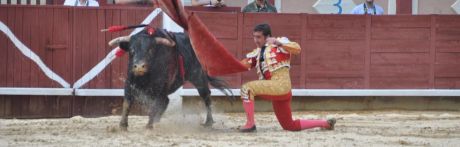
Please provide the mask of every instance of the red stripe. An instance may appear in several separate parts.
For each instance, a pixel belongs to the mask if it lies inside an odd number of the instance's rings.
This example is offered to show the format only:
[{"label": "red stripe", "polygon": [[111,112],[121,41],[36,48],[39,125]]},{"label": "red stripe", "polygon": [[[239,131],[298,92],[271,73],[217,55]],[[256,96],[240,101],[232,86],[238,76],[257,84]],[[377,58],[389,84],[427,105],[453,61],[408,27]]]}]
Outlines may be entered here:
[{"label": "red stripe", "polygon": [[184,65],[183,58],[180,54],[179,57],[179,65],[180,67],[179,68],[182,79],[184,79],[185,74],[185,70]]},{"label": "red stripe", "polygon": [[126,52],[124,49],[118,48],[117,49],[116,54],[115,52],[116,57],[120,57],[124,55]]}]

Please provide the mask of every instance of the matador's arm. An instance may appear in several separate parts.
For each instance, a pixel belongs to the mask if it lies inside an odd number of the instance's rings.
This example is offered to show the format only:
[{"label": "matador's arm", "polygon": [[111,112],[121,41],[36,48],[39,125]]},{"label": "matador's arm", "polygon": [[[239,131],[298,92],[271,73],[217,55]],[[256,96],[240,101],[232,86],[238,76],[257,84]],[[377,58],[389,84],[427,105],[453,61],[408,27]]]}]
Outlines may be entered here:
[{"label": "matador's arm", "polygon": [[296,42],[293,42],[288,39],[289,38],[283,37],[279,37],[281,38],[277,38],[277,42],[279,43],[279,47],[280,47],[286,51],[292,54],[300,54],[301,50],[301,49],[300,45]]}]

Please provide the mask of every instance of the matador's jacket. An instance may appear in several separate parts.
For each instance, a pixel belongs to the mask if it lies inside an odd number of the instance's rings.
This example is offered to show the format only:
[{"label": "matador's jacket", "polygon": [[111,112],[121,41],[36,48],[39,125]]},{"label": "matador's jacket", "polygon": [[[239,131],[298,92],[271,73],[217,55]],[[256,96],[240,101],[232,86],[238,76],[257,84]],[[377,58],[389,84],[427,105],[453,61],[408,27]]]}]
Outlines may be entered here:
[{"label": "matador's jacket", "polygon": [[271,44],[267,44],[263,47],[254,49],[254,50],[246,55],[246,59],[240,61],[247,66],[249,71],[252,68],[256,68],[259,80],[249,82],[243,85],[241,90],[242,98],[245,99],[249,99],[253,100],[253,97],[257,95],[280,95],[287,94],[291,89],[291,83],[289,75],[290,61],[292,55],[299,54],[301,49],[298,43],[289,41],[289,39],[285,37],[281,37],[276,39],[283,45],[278,46]]},{"label": "matador's jacket", "polygon": [[241,97],[244,102],[253,102],[255,96],[267,100],[272,101],[273,108],[276,116],[280,124],[285,130],[298,131],[302,129],[301,124],[301,119],[293,120],[290,106],[291,100],[291,82],[289,72],[291,56],[300,53],[301,49],[298,43],[289,41],[287,37],[276,38],[281,44],[280,46],[268,44],[263,47],[255,49],[246,55],[246,58],[241,61],[248,69],[256,68],[260,80],[251,81],[244,84],[241,88]]}]

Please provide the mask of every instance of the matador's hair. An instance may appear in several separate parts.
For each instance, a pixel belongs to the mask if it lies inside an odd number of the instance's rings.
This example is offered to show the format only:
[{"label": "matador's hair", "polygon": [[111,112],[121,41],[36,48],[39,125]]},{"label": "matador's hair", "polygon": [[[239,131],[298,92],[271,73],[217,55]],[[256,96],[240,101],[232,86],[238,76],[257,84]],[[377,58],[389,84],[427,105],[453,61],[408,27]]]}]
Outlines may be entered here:
[{"label": "matador's hair", "polygon": [[253,31],[256,32],[262,32],[265,37],[270,36],[270,37],[272,36],[271,31],[270,25],[266,23],[264,23],[256,25]]}]

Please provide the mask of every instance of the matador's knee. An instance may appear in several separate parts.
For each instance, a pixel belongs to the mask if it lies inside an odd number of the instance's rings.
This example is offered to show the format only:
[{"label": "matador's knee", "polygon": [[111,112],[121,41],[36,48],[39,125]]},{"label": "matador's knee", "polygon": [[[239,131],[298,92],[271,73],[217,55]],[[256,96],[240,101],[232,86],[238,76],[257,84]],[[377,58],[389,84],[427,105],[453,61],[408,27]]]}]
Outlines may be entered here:
[{"label": "matador's knee", "polygon": [[250,93],[251,91],[251,90],[247,83],[243,85],[242,85],[240,93],[241,94],[241,98],[243,101],[247,101],[254,100],[254,95]]}]

